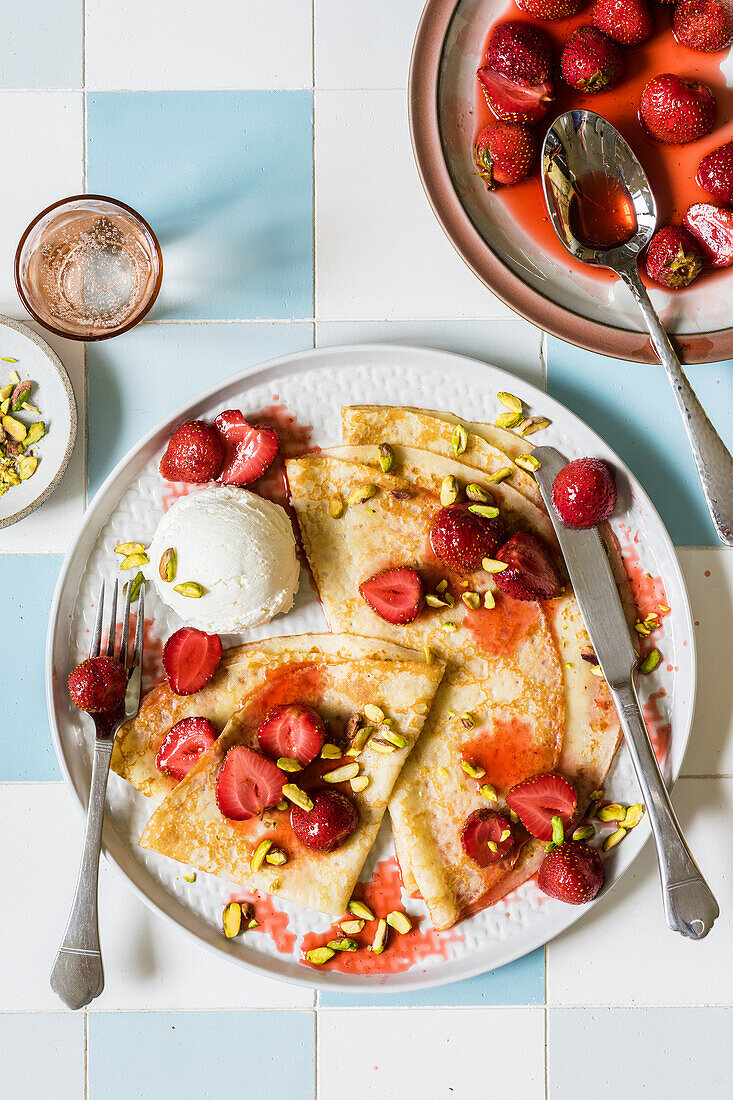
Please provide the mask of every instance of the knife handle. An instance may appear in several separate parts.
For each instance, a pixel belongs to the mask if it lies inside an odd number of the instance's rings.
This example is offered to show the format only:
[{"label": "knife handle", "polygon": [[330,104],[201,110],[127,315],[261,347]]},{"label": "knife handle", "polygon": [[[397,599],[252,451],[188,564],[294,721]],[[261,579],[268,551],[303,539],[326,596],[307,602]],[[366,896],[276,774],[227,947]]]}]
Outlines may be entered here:
[{"label": "knife handle", "polygon": [[633,681],[611,690],[645,803],[656,845],[667,923],[670,928],[693,940],[698,940],[705,937],[719,914],[718,904],[702,875],[687,845],[673,807],[644,721]]}]

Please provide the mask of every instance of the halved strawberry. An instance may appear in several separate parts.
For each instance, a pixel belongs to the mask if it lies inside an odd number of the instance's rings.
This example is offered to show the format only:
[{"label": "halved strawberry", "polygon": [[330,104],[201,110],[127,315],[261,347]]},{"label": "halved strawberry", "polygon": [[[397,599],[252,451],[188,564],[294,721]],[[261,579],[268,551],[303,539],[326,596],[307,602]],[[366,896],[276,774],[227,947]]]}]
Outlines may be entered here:
[{"label": "halved strawberry", "polygon": [[511,789],[507,796],[507,804],[520,818],[523,824],[532,835],[540,839],[549,841],[553,838],[552,817],[559,816],[562,820],[564,828],[568,826],[574,815],[577,805],[577,794],[572,784],[564,777],[560,775],[547,773],[535,776],[522,781]]},{"label": "halved strawberry", "polygon": [[489,106],[498,119],[529,124],[539,121],[546,115],[554,99],[554,82],[550,79],[537,84],[521,78],[513,79],[487,66],[478,69],[477,76]]},{"label": "halved strawberry", "polygon": [[396,625],[403,625],[413,621],[422,610],[425,596],[425,586],[420,574],[409,565],[384,570],[361,583],[359,587],[360,594],[376,614],[389,623]]},{"label": "halved strawberry", "polygon": [[203,717],[190,717],[181,720],[171,728],[160,747],[156,756],[156,766],[162,772],[180,781],[185,777],[199,758],[214,742],[218,736],[217,731],[210,721]]},{"label": "halved strawberry", "polygon": [[515,842],[512,824],[508,817],[488,809],[478,809],[471,814],[464,825],[461,836],[462,845],[466,854],[480,866],[485,867],[498,861],[511,850]]},{"label": "halved strawberry", "polygon": [[582,841],[570,841],[562,844],[546,856],[540,868],[537,881],[540,889],[549,896],[570,904],[585,904],[595,897],[603,885],[605,878],[605,872],[599,851]]},{"label": "halved strawberry", "polygon": [[314,709],[305,704],[291,703],[275,707],[258,729],[257,735],[261,750],[274,760],[284,757],[297,760],[302,766],[306,766],[318,755],[325,741],[325,727],[322,719]]},{"label": "halved strawberry", "polygon": [[277,804],[282,798],[282,791],[287,777],[270,759],[245,746],[240,745],[230,748],[226,755],[218,775],[216,789],[216,802],[222,814],[232,820],[246,820]]},{"label": "halved strawberry", "polygon": [[469,504],[454,504],[440,509],[433,522],[429,535],[432,551],[441,563],[461,573],[469,573],[480,569],[484,557],[493,557],[505,538],[506,530],[501,517],[487,518],[470,510],[473,506]]},{"label": "halved strawberry", "polygon": [[494,580],[501,591],[515,599],[524,600],[549,599],[559,596],[562,590],[560,578],[550,556],[541,542],[533,536],[524,532],[518,532],[495,553],[495,559],[508,563],[509,568],[494,574]]},{"label": "halved strawberry", "polygon": [[172,691],[178,695],[190,695],[201,689],[209,682],[217,668],[222,656],[222,644],[218,635],[206,633],[196,628],[184,627],[175,632],[166,642],[163,650],[162,661]]},{"label": "halved strawberry", "polygon": [[688,208],[683,220],[685,226],[697,241],[706,263],[714,267],[726,267],[733,264],[733,212],[710,203],[695,203]]},{"label": "halved strawberry", "polygon": [[245,486],[255,481],[265,473],[277,455],[280,445],[278,434],[273,428],[256,426],[248,423],[240,410],[227,410],[217,416],[214,423],[224,440],[225,454],[225,464],[219,479],[225,484]]}]

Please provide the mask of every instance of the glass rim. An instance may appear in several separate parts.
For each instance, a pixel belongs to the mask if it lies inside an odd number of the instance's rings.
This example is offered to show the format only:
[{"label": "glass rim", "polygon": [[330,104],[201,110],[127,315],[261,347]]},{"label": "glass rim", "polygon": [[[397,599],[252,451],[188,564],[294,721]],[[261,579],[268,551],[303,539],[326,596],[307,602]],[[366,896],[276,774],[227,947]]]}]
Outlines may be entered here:
[{"label": "glass rim", "polygon": [[[36,322],[49,332],[62,338],[85,342],[94,342],[111,338],[129,331],[140,323],[151,309],[157,298],[162,283],[163,271],[163,262],[162,253],[157,236],[148,222],[138,211],[128,204],[110,196],[94,193],[81,193],[57,200],[39,212],[28,224],[22,234],[16,249],[14,261],[14,279],[16,290],[21,302]],[[20,263],[26,241],[33,230],[42,219],[58,208],[73,203],[82,203],[93,200],[105,202],[126,212],[139,222],[151,239],[157,264],[157,270],[152,292],[145,306],[135,318],[119,328],[96,335],[85,335],[69,332],[55,326],[40,317],[26,295],[20,275]]]}]

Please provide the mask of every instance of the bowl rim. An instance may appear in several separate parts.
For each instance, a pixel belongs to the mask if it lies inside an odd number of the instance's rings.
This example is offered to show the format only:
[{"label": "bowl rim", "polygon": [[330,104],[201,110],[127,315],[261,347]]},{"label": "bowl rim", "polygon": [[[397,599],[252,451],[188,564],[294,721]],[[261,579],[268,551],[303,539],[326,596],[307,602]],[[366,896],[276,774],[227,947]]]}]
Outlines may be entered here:
[{"label": "bowl rim", "polygon": [[76,398],[67,372],[59,356],[40,335],[21,322],[0,314],[0,328],[4,327],[11,328],[29,339],[43,352],[58,375],[68,401],[70,422],[67,444],[60,463],[53,478],[46,488],[30,503],[20,510],[5,518],[0,518],[0,530],[13,525],[23,519],[42,505],[57,488],[66,470],[76,443],[78,428],[78,416]]},{"label": "bowl rim", "polygon": [[[18,295],[23,305],[37,323],[50,332],[60,337],[86,343],[109,339],[127,332],[142,322],[157,300],[163,279],[163,255],[158,238],[148,221],[134,208],[128,204],[111,196],[94,193],[78,193],[55,201],[35,215],[25,228],[19,240],[14,257],[14,281]],[[138,221],[150,237],[156,259],[157,269],[154,285],[148,301],[144,309],[124,325],[115,329],[94,335],[75,333],[56,327],[39,316],[26,294],[20,275],[20,264],[24,247],[28,237],[39,221],[54,210],[68,204],[90,200],[102,201],[125,211]]]},{"label": "bowl rim", "polygon": [[[558,304],[523,281],[499,256],[477,231],[461,202],[450,175],[442,144],[438,104],[441,63],[445,41],[459,0],[427,0],[414,38],[408,81],[408,111],[413,154],[424,191],[439,223],[464,262],[494,295],[521,316],[552,335],[591,352],[631,361],[657,363],[658,359],[648,334],[590,320]],[[682,363],[709,363],[733,357],[733,326],[709,332],[673,335],[673,341]]]}]

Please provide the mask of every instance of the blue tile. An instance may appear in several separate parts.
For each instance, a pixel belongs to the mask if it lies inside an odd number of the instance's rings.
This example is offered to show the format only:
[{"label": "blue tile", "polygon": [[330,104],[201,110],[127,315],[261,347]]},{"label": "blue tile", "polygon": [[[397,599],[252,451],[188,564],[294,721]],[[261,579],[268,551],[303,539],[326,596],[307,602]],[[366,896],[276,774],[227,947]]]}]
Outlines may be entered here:
[{"label": "blue tile", "polygon": [[43,29],[39,34],[38,12],[32,5],[10,0],[0,0],[0,24],[2,31],[0,38],[0,87],[19,89],[51,89],[80,87],[82,80],[82,66],[83,0],[57,0],[43,7]]},{"label": "blue tile", "polygon": [[292,1100],[313,1100],[315,1093],[315,1020],[313,1012],[272,1012],[236,1011],[229,1012],[125,1013],[94,1013],[89,1015],[88,1052],[90,1100],[219,1100],[224,1097],[247,1095],[288,1097]]},{"label": "blue tile", "polygon": [[169,412],[210,385],[260,361],[312,347],[314,327],[310,324],[250,324],[143,325],[113,341],[88,345],[88,466],[90,491],[94,493],[112,468],[141,437]]},{"label": "blue tile", "polygon": [[[687,439],[671,390],[661,365],[640,365],[597,356],[550,337],[548,348],[548,392],[569,407],[601,435],[629,466],[647,491],[662,517],[676,545],[720,545],[708,515]],[[686,368],[689,380],[725,442],[733,449],[733,361]]]},{"label": "blue tile", "polygon": [[0,617],[0,650],[11,663],[5,669],[0,740],[0,781],[56,780],[60,774],[51,740],[45,701],[45,644],[48,619],[54,588],[63,560],[60,555],[6,555],[0,555],[0,588],[3,592],[3,613]]},{"label": "blue tile", "polygon": [[733,1042],[733,1008],[627,1008],[552,1009],[549,1014],[549,1100],[562,1100],[587,1094],[597,1097],[647,1097],[651,1100],[676,1100],[688,1097],[722,1098],[731,1094],[730,1073],[730,1053]]},{"label": "blue tile", "polygon": [[160,299],[151,316],[180,319],[313,317],[312,142],[312,93],[308,91],[190,92],[112,92],[87,95],[87,191],[116,196],[138,209],[150,222],[159,237],[164,255],[164,281]]},{"label": "blue tile", "polygon": [[544,1003],[544,950],[540,948],[515,962],[480,976],[460,982],[415,992],[378,995],[339,994],[326,991],[319,994],[319,1005],[326,1007],[377,1006],[405,1007],[527,1005]]},{"label": "blue tile", "polygon": [[60,1013],[0,1014],[0,1065],[2,1069],[2,1083],[0,1093],[9,1100],[37,1100],[41,1097],[56,1097],[60,1100],[80,1100],[84,1096],[85,1056],[83,1015]]}]

